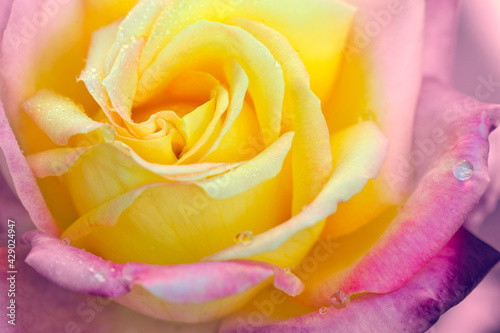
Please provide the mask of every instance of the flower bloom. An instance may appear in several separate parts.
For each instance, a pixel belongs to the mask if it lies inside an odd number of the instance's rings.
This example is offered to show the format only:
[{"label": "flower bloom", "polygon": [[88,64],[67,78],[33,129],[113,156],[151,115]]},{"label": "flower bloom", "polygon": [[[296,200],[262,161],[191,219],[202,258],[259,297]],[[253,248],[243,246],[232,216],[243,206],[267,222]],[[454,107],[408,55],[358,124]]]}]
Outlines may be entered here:
[{"label": "flower bloom", "polygon": [[130,1],[35,1],[17,0],[1,9],[7,14],[1,52],[3,90],[0,123],[8,178],[37,228],[23,237],[33,247],[25,261],[38,273],[68,290],[108,298],[145,315],[167,321],[198,323],[224,318],[220,331],[274,331],[278,329],[305,331],[389,331],[424,331],[445,311],[465,296],[499,258],[499,253],[459,228],[488,186],[488,135],[500,122],[500,108],[457,93],[450,85],[450,53],[453,48],[454,1],[373,1],[306,0]]}]

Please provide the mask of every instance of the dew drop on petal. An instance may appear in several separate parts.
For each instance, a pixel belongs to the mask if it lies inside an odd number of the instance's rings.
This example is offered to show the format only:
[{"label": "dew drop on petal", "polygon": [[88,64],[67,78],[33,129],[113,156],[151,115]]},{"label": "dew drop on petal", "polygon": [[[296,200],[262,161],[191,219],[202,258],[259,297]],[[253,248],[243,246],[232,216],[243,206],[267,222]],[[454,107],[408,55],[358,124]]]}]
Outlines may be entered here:
[{"label": "dew drop on petal", "polygon": [[66,245],[70,245],[70,239],[68,238],[63,238],[62,241],[62,243]]},{"label": "dew drop on petal", "polygon": [[253,239],[253,232],[251,231],[244,231],[235,235],[234,240],[236,243],[244,245],[248,245]]},{"label": "dew drop on petal", "polygon": [[100,282],[104,282],[105,280],[105,279],[102,273],[95,273],[94,276],[94,278]]},{"label": "dew drop on petal", "polygon": [[346,307],[350,304],[350,299],[349,295],[344,292],[340,291],[335,291],[330,297],[330,302],[333,308],[338,309],[342,309]]},{"label": "dew drop on petal", "polygon": [[325,315],[328,311],[328,307],[324,306],[319,309],[319,314],[321,315]]},{"label": "dew drop on petal", "polygon": [[284,272],[288,274],[289,273],[291,273],[291,269],[287,267],[288,268],[284,268]]},{"label": "dew drop on petal", "polygon": [[456,178],[461,181],[465,181],[471,178],[474,170],[474,166],[473,165],[470,161],[466,160],[461,160],[463,161],[458,162],[453,169],[453,173]]}]

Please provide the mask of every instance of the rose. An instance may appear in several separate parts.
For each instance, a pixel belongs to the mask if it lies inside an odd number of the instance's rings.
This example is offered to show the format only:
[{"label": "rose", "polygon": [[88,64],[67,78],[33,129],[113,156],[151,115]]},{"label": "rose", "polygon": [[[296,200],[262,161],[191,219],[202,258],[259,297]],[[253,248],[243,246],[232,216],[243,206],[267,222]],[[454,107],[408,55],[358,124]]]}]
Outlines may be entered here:
[{"label": "rose", "polygon": [[[403,285],[431,260],[438,262],[468,236],[460,235],[439,255],[487,184],[485,172],[488,131],[496,124],[497,110],[459,96],[444,85],[427,78],[420,98],[412,150],[412,112],[420,85],[420,42],[399,52],[389,68],[387,52],[395,47],[387,42],[406,38],[419,41],[423,9],[420,2],[384,3],[371,7],[361,3],[352,28],[348,23],[354,14],[351,7],[333,2],[317,2],[281,18],[269,14],[278,9],[268,4],[245,9],[246,3],[221,3],[202,11],[202,17],[226,23],[196,22],[182,30],[174,22],[200,19],[190,3],[174,3],[163,15],[179,32],[158,24],[150,31],[146,24],[129,22],[154,16],[155,7],[145,2],[134,9],[116,33],[117,23],[94,33],[82,79],[106,115],[99,114],[91,99],[71,91],[66,68],[53,60],[66,52],[70,69],[78,63],[64,45],[48,49],[44,39],[84,41],[89,32],[115,18],[97,15],[99,6],[88,9],[90,17],[80,21],[91,27],[83,31],[55,28],[37,12],[15,18],[22,2],[15,2],[5,35],[3,52],[6,112],[44,197],[44,202],[31,182],[26,182],[27,170],[10,133],[5,131],[3,147],[16,190],[40,230],[58,235],[57,225],[72,244],[118,262],[134,261],[147,263],[109,264],[35,231],[27,236],[34,249],[27,260],[39,273],[70,289],[113,298],[144,313],[169,320],[188,321],[206,320],[224,315],[245,302],[273,274],[275,286],[294,296],[302,287],[296,276],[276,267],[291,267],[307,283],[300,302],[319,308],[337,288],[351,295],[363,292],[390,293]],[[322,263],[310,277],[299,263],[318,238],[358,239],[368,227],[376,229],[357,251],[336,251],[327,260],[338,263],[340,253],[353,263],[348,268]],[[228,109],[219,134],[239,108],[245,122],[226,127],[237,146],[223,140],[213,154],[209,148],[192,149],[202,141],[203,115],[217,112],[220,105]],[[156,113],[146,102],[158,89],[173,94],[167,99],[200,98],[208,86],[212,92],[194,113],[195,119],[183,119],[171,113]],[[220,236],[243,231],[251,216],[217,207],[227,199],[234,205],[253,195],[253,209],[269,210],[260,231],[253,218],[254,241],[226,248],[231,237]],[[205,61],[214,61],[230,90],[206,75],[175,70],[178,62],[203,69]],[[358,117],[374,118],[392,144],[382,175],[335,212],[336,206],[361,190],[368,178],[375,178],[385,158],[386,141],[370,121],[356,124]],[[203,238],[198,228],[213,211],[226,214],[228,226]],[[76,24],[71,15],[81,15],[77,8],[51,2],[52,7],[41,7],[47,17],[60,10],[60,25]],[[446,82],[447,72],[435,64],[442,54],[429,38],[428,52],[437,52],[426,65],[427,74]],[[288,199],[269,200],[273,195],[286,193],[292,166],[292,217],[285,223],[288,207],[275,207]],[[95,114],[91,120],[71,101],[40,87],[65,90]],[[190,229],[189,237],[162,230],[161,220],[177,208],[169,226]],[[382,236],[383,227],[394,219],[394,206],[404,202],[414,170],[417,187]],[[364,97],[373,115],[363,106],[346,104],[345,91]],[[139,116],[157,115],[142,126],[133,123],[130,113],[133,104]],[[243,97],[247,83],[254,105],[234,107]],[[176,256],[151,255],[151,249],[160,254],[176,251],[179,243],[187,248]],[[442,196],[460,203],[455,208],[444,202],[429,203]],[[35,24],[41,29],[31,37],[22,33]],[[408,80],[402,86],[396,73],[404,69]],[[179,167],[161,166],[152,163],[171,164],[180,161],[191,165]],[[348,107],[352,115],[341,118],[336,110]],[[71,147],[59,150],[38,129],[44,130],[54,143]],[[30,66],[30,60],[36,53],[43,66]],[[191,106],[181,103],[173,106],[180,114]],[[40,48],[30,39],[45,33]],[[82,55],[84,48],[76,41],[72,52]],[[490,265],[487,260],[476,272],[480,277]],[[216,301],[226,306],[207,309],[206,303]],[[306,20],[308,34],[304,37],[299,19]],[[185,83],[201,85],[197,89],[181,90]],[[348,319],[345,311],[326,317]],[[333,95],[329,93],[336,71],[338,75]],[[111,10],[118,18],[129,9]],[[202,161],[227,162],[228,156],[232,163],[198,164]],[[175,265],[199,260],[208,255],[207,262]],[[448,223],[435,226],[437,216]],[[259,260],[218,262],[238,258]],[[336,39],[319,44],[333,33]],[[372,304],[371,299],[364,300],[354,304]],[[352,36],[342,43],[350,27]],[[59,118],[49,112],[66,112]],[[21,101],[30,119],[20,110]],[[294,158],[285,159],[291,148]],[[443,282],[436,272],[437,286]],[[166,152],[155,145],[169,146]],[[88,179],[101,175],[100,182]],[[252,120],[252,106],[258,115]],[[322,109],[313,93],[323,102]],[[119,44],[110,46],[116,36]],[[309,89],[306,70],[312,82]],[[398,266],[386,267],[393,260]],[[78,36],[59,36],[69,32]],[[248,329],[247,323],[236,330]],[[253,21],[265,21],[266,27]],[[224,58],[224,67],[216,62]],[[317,246],[309,253],[318,254]]]}]

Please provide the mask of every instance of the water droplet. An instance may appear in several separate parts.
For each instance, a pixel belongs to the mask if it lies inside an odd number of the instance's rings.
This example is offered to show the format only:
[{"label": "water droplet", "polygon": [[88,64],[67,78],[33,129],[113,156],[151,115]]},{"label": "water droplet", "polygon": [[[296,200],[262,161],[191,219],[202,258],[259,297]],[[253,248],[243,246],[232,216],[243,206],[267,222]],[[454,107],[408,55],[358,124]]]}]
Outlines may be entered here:
[{"label": "water droplet", "polygon": [[275,63],[275,67],[279,69],[281,69],[281,67],[280,63],[276,61]]},{"label": "water droplet", "polygon": [[105,280],[105,279],[102,273],[95,273],[94,276],[94,278],[100,282],[104,282]]},{"label": "water droplet", "polygon": [[470,161],[466,160],[461,160],[463,161],[458,162],[453,169],[453,173],[456,178],[461,181],[465,181],[471,178],[474,170],[474,166],[473,165]]},{"label": "water droplet", "polygon": [[291,269],[287,267],[288,268],[284,268],[284,272],[288,274],[291,273]]},{"label": "water droplet", "polygon": [[338,309],[342,309],[346,307],[350,304],[350,299],[349,295],[344,292],[340,291],[335,291],[330,297],[330,302],[333,308]]},{"label": "water droplet", "polygon": [[321,315],[325,315],[328,311],[328,307],[324,306],[319,309],[319,314]]},{"label": "water droplet", "polygon": [[70,239],[68,238],[63,238],[62,241],[62,243],[66,245],[70,245]]},{"label": "water droplet", "polygon": [[252,241],[253,237],[253,232],[251,231],[244,231],[235,235],[234,240],[235,242],[243,245],[247,245]]}]

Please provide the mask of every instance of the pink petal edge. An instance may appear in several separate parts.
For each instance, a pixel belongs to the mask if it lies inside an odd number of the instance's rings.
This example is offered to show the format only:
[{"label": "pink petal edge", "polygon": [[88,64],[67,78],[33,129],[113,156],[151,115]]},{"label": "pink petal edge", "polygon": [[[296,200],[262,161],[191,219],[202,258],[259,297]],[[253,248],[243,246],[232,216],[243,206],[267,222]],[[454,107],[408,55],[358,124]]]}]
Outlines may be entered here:
[{"label": "pink petal edge", "polygon": [[375,294],[365,294],[351,301],[349,306],[341,310],[336,310],[330,307],[326,314],[322,315],[316,312],[279,322],[272,323],[259,327],[253,326],[244,321],[223,322],[219,332],[224,333],[235,332],[239,333],[294,332],[306,333],[321,332],[354,333],[375,332],[424,332],[434,324],[442,314],[465,298],[471,291],[500,259],[500,253],[481,241],[464,229],[460,229],[441,251],[418,273],[403,287],[391,293],[379,295]]},{"label": "pink petal edge", "polygon": [[[288,294],[294,296],[300,293],[303,289],[303,284],[295,275],[286,272],[282,269],[273,265],[261,262],[244,260],[220,262],[205,262],[167,266],[152,265],[139,263],[127,263],[123,264],[107,261],[92,254],[65,244],[60,240],[39,231],[30,231],[22,238],[31,244],[32,248],[26,259],[26,263],[35,269],[38,273],[57,284],[72,291],[109,298],[118,298],[128,294],[134,287],[139,286],[163,301],[177,305],[201,304],[238,294],[257,286],[274,276],[274,286]],[[136,304],[135,310],[141,312],[140,304]],[[184,321],[189,319],[183,318],[173,318],[177,321]],[[127,296],[129,300],[134,298],[133,292]],[[191,318],[193,314],[189,314],[185,316]]]}]

